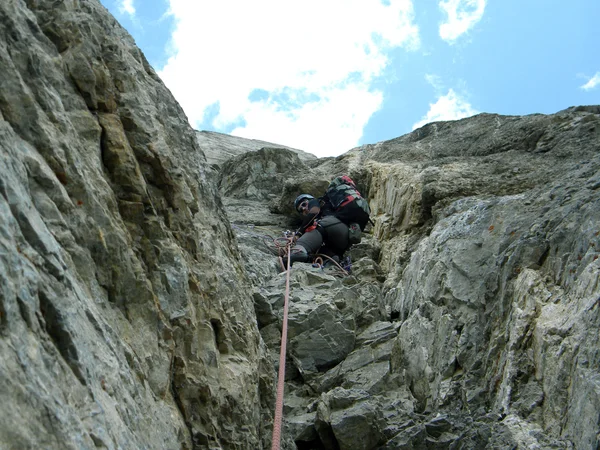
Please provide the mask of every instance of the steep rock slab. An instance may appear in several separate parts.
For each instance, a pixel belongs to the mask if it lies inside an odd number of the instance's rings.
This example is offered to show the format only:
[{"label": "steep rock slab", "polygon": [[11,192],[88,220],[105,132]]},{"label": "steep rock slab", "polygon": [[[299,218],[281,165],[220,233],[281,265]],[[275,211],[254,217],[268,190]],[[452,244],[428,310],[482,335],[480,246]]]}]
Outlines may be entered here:
[{"label": "steep rock slab", "polygon": [[[507,415],[502,426],[491,428],[489,442],[503,442],[509,445],[562,445],[569,441],[581,448],[597,445],[597,413],[591,421],[581,411],[597,411],[599,397],[596,383],[589,375],[589,355],[597,352],[597,343],[588,338],[598,319],[599,276],[598,248],[600,149],[600,117],[591,110],[570,110],[551,116],[508,118],[484,116],[455,123],[432,124],[407,136],[375,146],[370,156],[385,162],[372,165],[377,172],[399,174],[396,180],[377,175],[372,179],[373,206],[378,218],[375,233],[387,240],[382,243],[383,265],[391,270],[387,283],[389,305],[403,322],[392,358],[392,370],[411,391],[421,412],[431,412],[455,405]],[[379,189],[383,184],[397,183],[393,191]],[[393,161],[394,156],[399,159],[399,168]]]},{"label": "steep rock slab", "polygon": [[[472,448],[534,446],[542,448],[597,447],[598,391],[592,367],[597,366],[598,293],[598,228],[600,120],[598,107],[582,107],[547,116],[506,117],[485,114],[461,121],[432,124],[398,139],[355,149],[347,154],[315,165],[306,177],[290,175],[275,210],[288,211],[291,199],[301,191],[313,189],[316,194],[332,174],[349,173],[363,184],[375,217],[374,235],[380,242],[381,267],[387,275],[384,286],[386,306],[398,325],[398,337],[369,348],[366,340],[355,339],[355,348],[335,367],[306,379],[314,390],[328,396],[335,387],[364,390],[365,401],[376,402],[386,414],[364,424],[371,430],[378,430],[377,445],[386,440],[385,448],[445,448],[461,444]],[[315,412],[314,393],[306,395],[304,404],[295,401],[291,420],[310,443],[316,438],[309,423]],[[343,444],[336,439],[331,409],[322,409],[313,418],[319,444],[330,449]],[[263,328],[263,336],[271,336],[277,308],[274,303],[265,317],[271,322]],[[320,286],[305,287],[302,296],[312,303],[319,294]],[[357,265],[357,272],[378,276],[377,266],[369,272]],[[333,301],[352,298],[347,292]]]},{"label": "steep rock slab", "polygon": [[261,200],[266,204],[271,200],[279,197],[279,192],[290,172],[304,172],[309,170],[296,153],[289,150],[274,148],[262,148],[254,152],[246,153],[231,159],[224,163],[219,172],[219,188],[223,197]]},{"label": "steep rock slab", "polygon": [[5,408],[0,426],[0,446],[10,448],[207,448],[211,447],[260,448],[270,438],[260,430],[270,407],[271,370],[260,343],[252,302],[232,234],[214,189],[206,179],[205,159],[183,113],[130,37],[97,1],[27,2],[14,0],[0,4],[0,148],[0,358],[0,401]]},{"label": "steep rock slab", "polygon": [[281,149],[289,150],[295,153],[303,162],[314,161],[318,158],[309,153],[286,146],[254,139],[248,139],[216,132],[208,131],[196,131],[196,136],[199,146],[203,151],[209,164],[217,168],[222,166],[226,161],[244,154],[260,150],[264,148]]}]

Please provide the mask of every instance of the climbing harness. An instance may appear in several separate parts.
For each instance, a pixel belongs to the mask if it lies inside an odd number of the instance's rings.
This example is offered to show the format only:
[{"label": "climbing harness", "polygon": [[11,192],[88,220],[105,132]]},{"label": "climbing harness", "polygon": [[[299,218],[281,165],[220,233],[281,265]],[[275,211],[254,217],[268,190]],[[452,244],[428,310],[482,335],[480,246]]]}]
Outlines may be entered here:
[{"label": "climbing harness", "polygon": [[286,285],[283,316],[281,344],[279,363],[277,390],[273,431],[272,438],[272,450],[279,450],[280,448],[282,421],[285,372],[285,367],[287,340],[287,332],[288,312],[290,285],[290,277],[291,249],[295,236],[290,234],[287,238],[287,262]]}]

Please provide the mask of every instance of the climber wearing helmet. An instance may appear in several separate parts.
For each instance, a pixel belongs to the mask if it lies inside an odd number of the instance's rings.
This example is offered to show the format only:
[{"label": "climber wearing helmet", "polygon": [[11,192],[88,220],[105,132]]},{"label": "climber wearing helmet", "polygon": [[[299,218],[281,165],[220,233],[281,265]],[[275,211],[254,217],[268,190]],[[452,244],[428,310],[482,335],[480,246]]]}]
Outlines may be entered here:
[{"label": "climber wearing helmet", "polygon": [[348,235],[348,226],[337,218],[325,203],[309,194],[301,194],[296,199],[294,203],[296,211],[303,216],[303,221],[297,233],[301,235],[292,249],[290,257],[291,262],[309,262],[309,255],[321,253],[335,259],[340,260],[349,246]]},{"label": "climber wearing helmet", "polygon": [[[308,205],[311,200],[315,200],[314,196],[313,196],[309,194],[300,194],[296,199],[294,203],[295,208],[298,213],[303,214],[304,211],[308,211]],[[313,202],[313,205],[316,205],[316,207],[319,207],[319,203],[317,199],[316,202]]]}]

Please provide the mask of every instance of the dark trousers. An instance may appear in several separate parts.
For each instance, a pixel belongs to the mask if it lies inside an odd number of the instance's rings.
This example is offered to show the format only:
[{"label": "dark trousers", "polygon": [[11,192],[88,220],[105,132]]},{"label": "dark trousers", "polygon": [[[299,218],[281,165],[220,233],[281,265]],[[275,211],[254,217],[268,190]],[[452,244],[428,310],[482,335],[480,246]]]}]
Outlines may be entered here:
[{"label": "dark trousers", "polygon": [[348,237],[348,226],[334,216],[326,216],[318,221],[319,225],[315,230],[305,233],[298,239],[297,244],[305,248],[309,254],[323,253],[329,256],[337,255],[341,257],[349,246]]}]

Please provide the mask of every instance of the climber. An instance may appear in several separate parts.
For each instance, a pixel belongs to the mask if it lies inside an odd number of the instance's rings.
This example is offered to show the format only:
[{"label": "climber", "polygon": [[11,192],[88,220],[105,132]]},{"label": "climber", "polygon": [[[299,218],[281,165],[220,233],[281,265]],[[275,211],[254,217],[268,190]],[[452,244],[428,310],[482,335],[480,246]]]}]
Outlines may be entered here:
[{"label": "climber", "polygon": [[[344,253],[350,246],[361,242],[361,235],[368,223],[374,224],[370,218],[370,210],[367,200],[363,198],[352,179],[348,175],[336,177],[329,185],[323,197],[317,199],[309,194],[301,194],[295,199],[294,207],[304,218],[301,226],[295,234],[300,236],[290,254],[290,262],[308,262],[310,257],[316,254],[324,255],[329,261],[337,263],[342,259]],[[286,268],[287,259],[282,259],[282,267]]]},{"label": "climber", "polygon": [[[332,210],[327,203],[308,194],[300,194],[294,202],[295,210],[303,216],[302,224],[296,233],[300,237],[291,251],[290,262],[309,262],[309,255],[323,254],[339,262],[349,246],[349,227],[335,216]],[[288,261],[284,258],[284,264]]]}]

